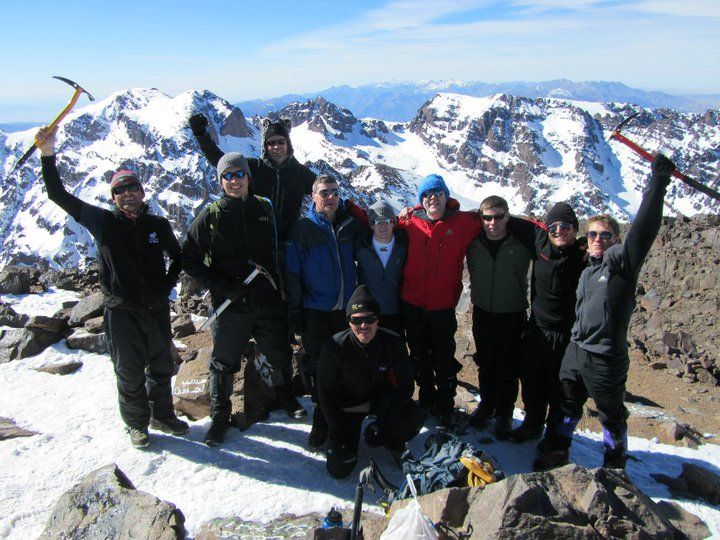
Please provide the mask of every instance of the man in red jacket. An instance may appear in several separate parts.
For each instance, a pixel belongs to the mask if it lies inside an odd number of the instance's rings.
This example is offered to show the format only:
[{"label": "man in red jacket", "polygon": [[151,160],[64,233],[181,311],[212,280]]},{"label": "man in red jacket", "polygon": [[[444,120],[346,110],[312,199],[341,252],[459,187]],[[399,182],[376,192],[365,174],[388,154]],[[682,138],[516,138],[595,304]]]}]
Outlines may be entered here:
[{"label": "man in red jacket", "polygon": [[418,198],[421,206],[415,207],[408,218],[399,221],[398,226],[406,231],[409,239],[407,260],[404,267],[401,294],[404,321],[409,349],[419,389],[419,405],[428,414],[435,413],[441,424],[450,427],[454,426],[454,400],[460,366],[454,356],[456,348],[454,337],[457,327],[455,310],[462,288],[463,261],[468,246],[482,228],[482,219],[476,212],[459,211],[459,201],[450,198],[448,188],[441,176],[433,174],[423,179],[418,190]]}]

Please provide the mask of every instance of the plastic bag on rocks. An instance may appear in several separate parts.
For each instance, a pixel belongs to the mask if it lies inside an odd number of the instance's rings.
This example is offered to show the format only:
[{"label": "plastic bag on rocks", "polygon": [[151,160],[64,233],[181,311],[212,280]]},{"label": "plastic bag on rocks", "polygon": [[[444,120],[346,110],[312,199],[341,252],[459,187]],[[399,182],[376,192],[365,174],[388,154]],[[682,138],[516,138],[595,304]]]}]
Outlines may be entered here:
[{"label": "plastic bag on rocks", "polygon": [[404,508],[395,512],[386,529],[381,536],[379,540],[438,540],[439,536],[432,522],[422,511],[419,503],[417,499],[417,492],[411,477],[407,475],[408,484],[412,493],[413,501]]}]

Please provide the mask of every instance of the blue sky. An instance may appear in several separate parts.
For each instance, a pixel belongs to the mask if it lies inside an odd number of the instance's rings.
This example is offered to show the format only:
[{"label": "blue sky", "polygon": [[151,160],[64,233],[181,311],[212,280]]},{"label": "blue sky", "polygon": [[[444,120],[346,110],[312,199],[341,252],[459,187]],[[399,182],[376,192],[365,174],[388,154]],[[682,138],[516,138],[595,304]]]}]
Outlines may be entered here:
[{"label": "blue sky", "polygon": [[556,79],[619,81],[634,87],[682,93],[720,93],[720,0],[563,0],[309,1],[143,0],[109,2],[81,0],[23,2],[6,0],[0,2],[0,45],[3,52],[3,81],[0,87],[0,122],[51,120],[71,95],[68,87],[50,77],[58,74],[77,81],[101,100],[113,92],[132,87],[155,87],[172,96],[190,89],[208,89],[233,102],[248,99],[320,90],[335,85],[398,80],[530,81]]}]

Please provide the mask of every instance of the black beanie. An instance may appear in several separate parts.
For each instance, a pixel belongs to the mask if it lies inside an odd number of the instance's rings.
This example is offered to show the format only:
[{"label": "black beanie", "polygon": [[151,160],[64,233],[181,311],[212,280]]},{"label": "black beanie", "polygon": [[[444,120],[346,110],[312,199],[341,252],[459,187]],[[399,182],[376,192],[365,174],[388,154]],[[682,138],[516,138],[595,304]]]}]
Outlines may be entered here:
[{"label": "black beanie", "polygon": [[557,202],[550,210],[545,221],[548,226],[555,222],[561,221],[562,222],[571,223],[577,231],[579,228],[579,223],[575,213],[571,206],[565,202]]},{"label": "black beanie", "polygon": [[371,312],[376,315],[380,315],[380,309],[378,304],[372,296],[365,285],[360,285],[354,291],[348,303],[346,310],[346,317],[349,319],[353,314],[361,312]]}]

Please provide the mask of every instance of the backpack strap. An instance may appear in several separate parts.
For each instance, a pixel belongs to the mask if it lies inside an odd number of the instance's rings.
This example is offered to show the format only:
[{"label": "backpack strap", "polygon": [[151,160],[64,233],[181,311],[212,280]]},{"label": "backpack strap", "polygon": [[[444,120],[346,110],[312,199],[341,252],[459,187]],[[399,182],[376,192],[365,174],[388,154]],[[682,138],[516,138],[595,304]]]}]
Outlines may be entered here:
[{"label": "backpack strap", "polygon": [[218,202],[216,201],[210,204],[208,213],[209,215],[208,230],[210,243],[209,244],[209,248],[205,255],[204,263],[207,267],[211,267],[212,257],[212,252],[215,239],[216,238],[218,225],[221,212]]}]

